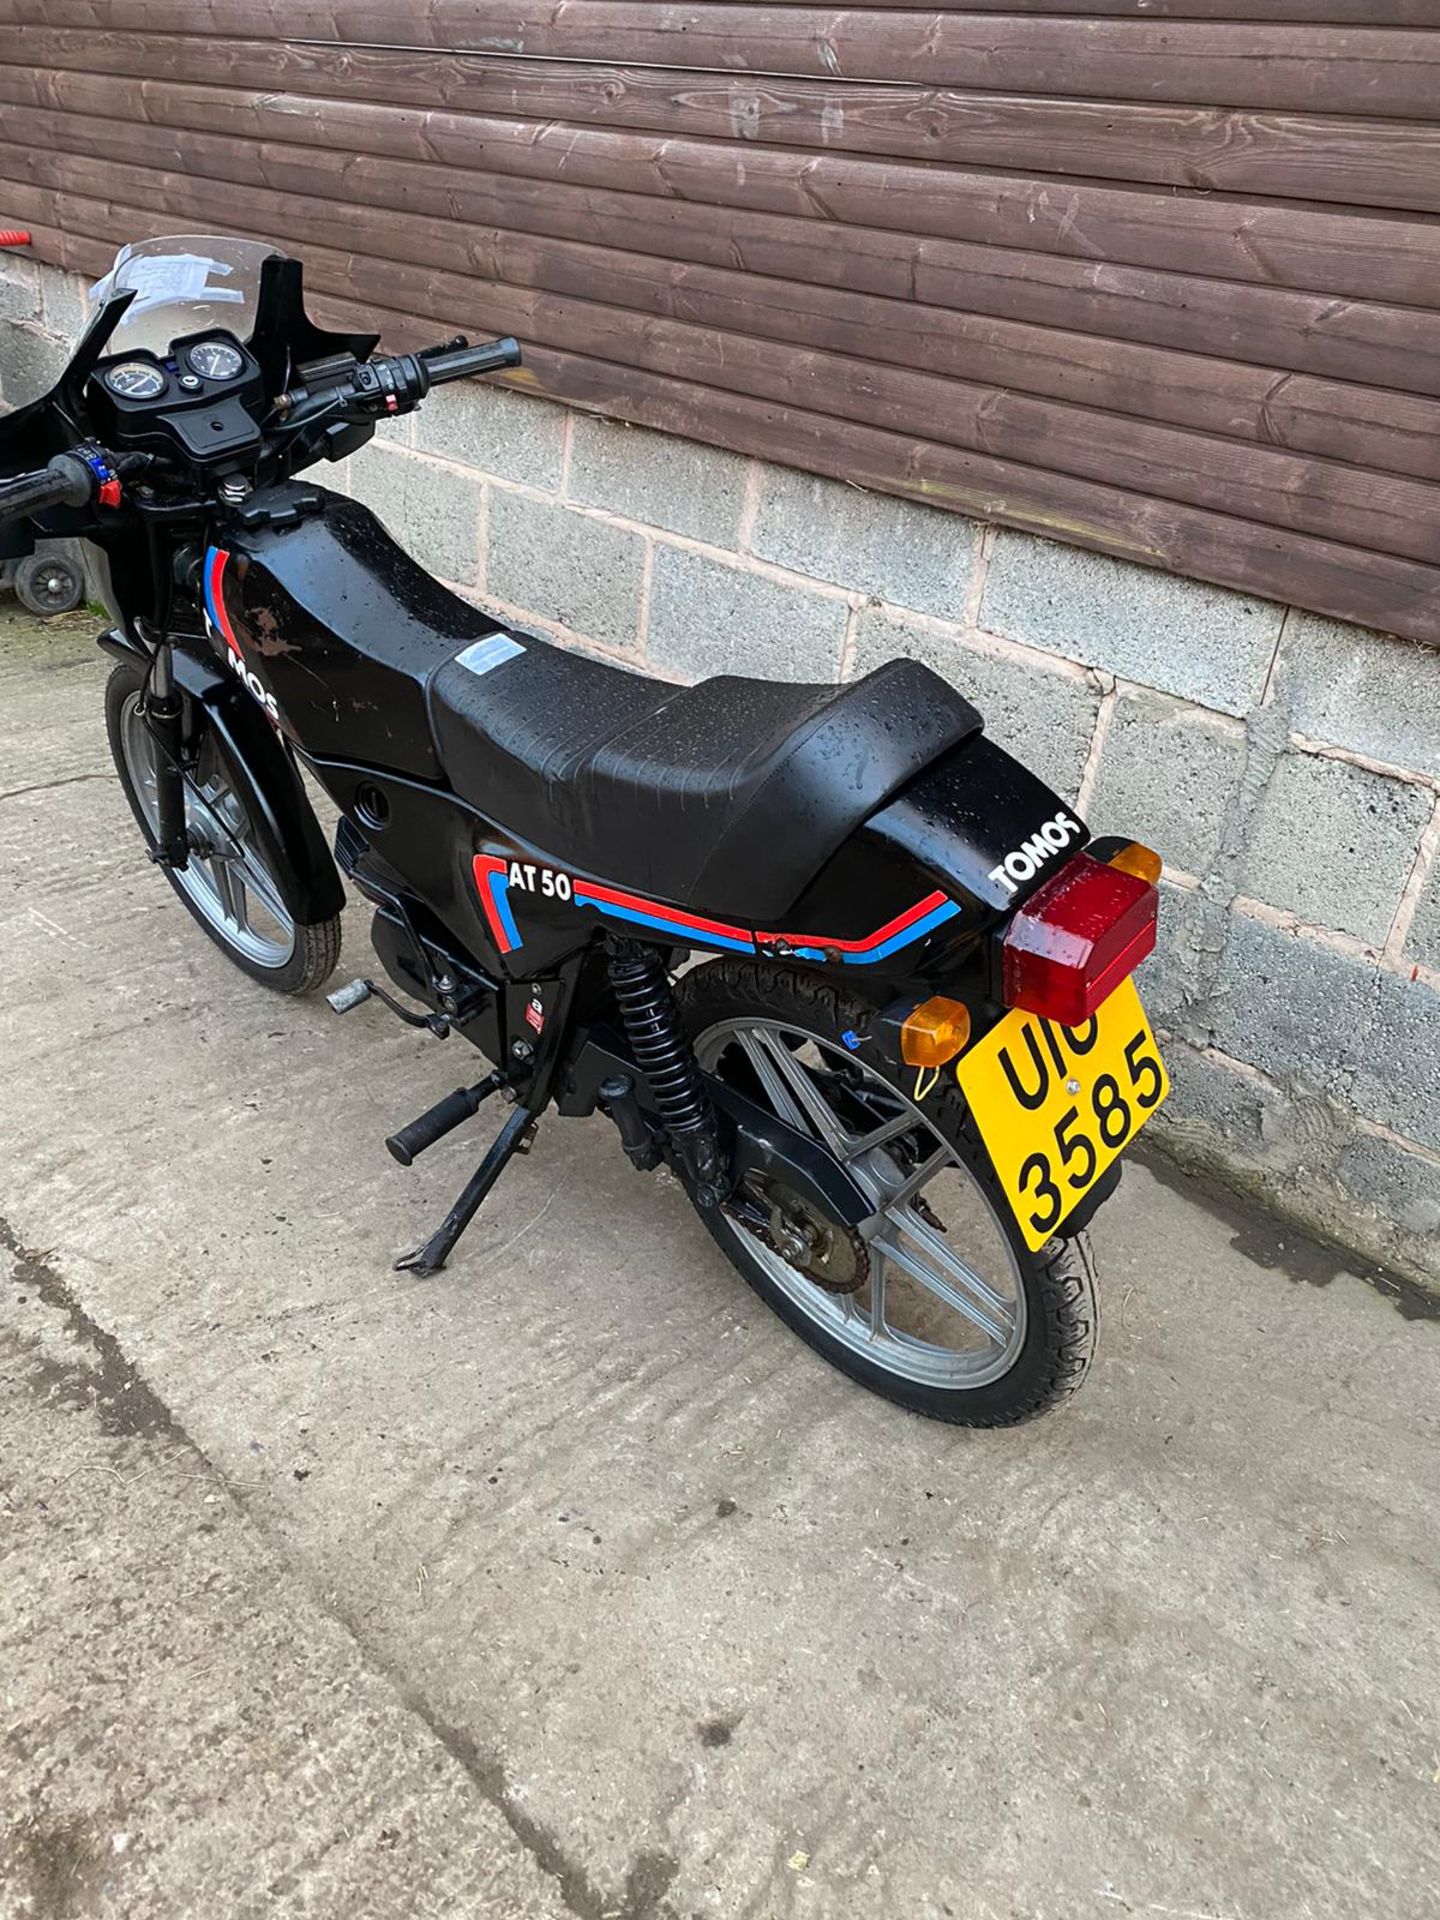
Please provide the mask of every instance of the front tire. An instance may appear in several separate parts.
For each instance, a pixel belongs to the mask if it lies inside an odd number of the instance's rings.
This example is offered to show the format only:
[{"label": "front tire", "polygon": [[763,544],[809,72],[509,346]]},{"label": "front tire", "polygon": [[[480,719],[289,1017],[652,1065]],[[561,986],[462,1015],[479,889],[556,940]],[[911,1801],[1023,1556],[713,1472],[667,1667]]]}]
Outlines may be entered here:
[{"label": "front tire", "polygon": [[[810,1346],[852,1379],[912,1411],[955,1424],[984,1427],[1013,1425],[1055,1407],[1078,1389],[1093,1357],[1098,1329],[1098,1303],[1088,1251],[1079,1240],[1053,1239],[1036,1254],[1025,1245],[951,1073],[922,1093],[899,1068],[884,1065],[865,1039],[875,1010],[870,1003],[807,971],[726,959],[694,968],[677,983],[677,1003],[703,1069],[724,1077],[827,1145],[875,1199],[875,1212],[845,1247],[825,1241],[823,1224],[781,1209],[779,1231],[761,1235],[718,1208],[698,1208],[713,1237],[753,1289]],[[811,1270],[829,1270],[830,1285],[821,1285],[795,1262],[801,1233],[818,1242],[824,1257],[810,1256]]]},{"label": "front tire", "polygon": [[[192,855],[185,872],[161,869],[183,905],[229,960],[252,978],[276,992],[296,996],[315,991],[332,975],[340,957],[341,923],[338,915],[310,925],[297,923],[284,904],[277,881],[267,867],[239,795],[237,781],[213,732],[206,733],[193,774],[186,773],[186,821],[193,837],[214,850],[211,856]],[[138,667],[122,662],[111,671],[105,695],[107,734],[120,781],[148,848],[157,845],[156,745],[143,718],[144,675]]]}]

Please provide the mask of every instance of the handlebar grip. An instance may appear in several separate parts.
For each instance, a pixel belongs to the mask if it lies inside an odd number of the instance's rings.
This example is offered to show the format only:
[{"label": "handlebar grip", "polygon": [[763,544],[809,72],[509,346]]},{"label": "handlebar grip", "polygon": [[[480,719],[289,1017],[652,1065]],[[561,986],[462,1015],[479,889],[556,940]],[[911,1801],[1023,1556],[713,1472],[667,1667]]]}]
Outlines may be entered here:
[{"label": "handlebar grip", "polygon": [[432,386],[444,382],[469,376],[489,373],[520,365],[522,357],[519,343],[512,337],[506,336],[470,347],[457,349],[425,357],[423,362]]},{"label": "handlebar grip", "polygon": [[475,1113],[489,1089],[481,1082],[481,1088],[459,1088],[387,1139],[385,1144],[392,1157],[403,1166],[410,1166],[415,1158]]},{"label": "handlebar grip", "polygon": [[18,475],[8,482],[0,482],[0,522],[35,515],[57,505],[81,506],[89,503],[96,484],[95,477],[85,461],[71,453],[62,453],[53,457],[46,467]]}]

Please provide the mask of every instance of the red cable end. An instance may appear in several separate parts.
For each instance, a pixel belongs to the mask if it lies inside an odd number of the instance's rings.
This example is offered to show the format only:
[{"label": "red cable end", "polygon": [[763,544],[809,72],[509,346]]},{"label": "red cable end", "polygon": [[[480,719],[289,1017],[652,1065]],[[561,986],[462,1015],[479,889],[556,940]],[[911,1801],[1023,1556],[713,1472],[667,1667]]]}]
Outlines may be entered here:
[{"label": "red cable end", "polygon": [[29,245],[31,241],[31,235],[28,231],[19,229],[0,229],[0,247],[17,247]]}]

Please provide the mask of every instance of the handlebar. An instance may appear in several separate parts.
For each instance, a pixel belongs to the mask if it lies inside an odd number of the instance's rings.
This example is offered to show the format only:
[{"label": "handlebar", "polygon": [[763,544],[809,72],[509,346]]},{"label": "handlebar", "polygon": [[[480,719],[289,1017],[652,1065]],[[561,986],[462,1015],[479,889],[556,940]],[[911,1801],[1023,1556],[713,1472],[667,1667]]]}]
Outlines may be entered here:
[{"label": "handlebar", "polygon": [[506,336],[472,346],[464,346],[426,353],[419,356],[429,375],[432,385],[469,376],[486,374],[521,365],[521,348],[513,337]]},{"label": "handlebar", "polygon": [[103,476],[79,451],[57,454],[43,468],[22,474],[0,483],[0,523],[37,514],[59,505],[84,506],[96,497],[106,504],[105,487],[113,487],[118,501],[118,485],[107,467]]},{"label": "handlebar", "polygon": [[302,369],[306,384],[281,397],[276,410],[294,427],[330,416],[365,419],[392,416],[413,410],[435,385],[469,376],[495,372],[521,364],[521,349],[512,337],[503,337],[471,347],[461,335],[455,341],[417,353],[378,358],[342,368],[336,363],[318,363],[315,367]]}]

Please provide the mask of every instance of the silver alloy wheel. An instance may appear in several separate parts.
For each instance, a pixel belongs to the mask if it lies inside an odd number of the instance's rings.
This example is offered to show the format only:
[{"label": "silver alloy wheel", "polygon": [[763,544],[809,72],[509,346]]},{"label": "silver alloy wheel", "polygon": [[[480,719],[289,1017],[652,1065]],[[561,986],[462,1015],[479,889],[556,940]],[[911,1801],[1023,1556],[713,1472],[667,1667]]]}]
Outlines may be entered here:
[{"label": "silver alloy wheel", "polygon": [[853,1294],[828,1293],[737,1221],[726,1218],[727,1229],[761,1265],[770,1280],[826,1333],[887,1371],[919,1384],[950,1389],[976,1389],[1000,1377],[1014,1364],[1025,1339],[1028,1310],[1019,1262],[988,1197],[920,1107],[836,1043],[780,1021],[749,1019],[717,1023],[701,1035],[695,1045],[701,1066],[764,1098],[772,1110],[828,1147],[874,1201],[875,1211],[860,1229],[870,1264],[865,1285]]},{"label": "silver alloy wheel", "polygon": [[[253,833],[245,811],[227,779],[223,762],[207,739],[196,772],[185,779],[186,821],[192,840],[210,850],[204,855],[192,855],[185,870],[170,875],[225,944],[256,965],[277,969],[285,965],[296,948],[295,922],[283,904],[277,887],[253,843]],[[158,830],[158,790],[154,741],[145,722],[137,693],[125,700],[120,730],[127,771],[152,834]]]}]

